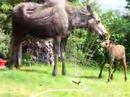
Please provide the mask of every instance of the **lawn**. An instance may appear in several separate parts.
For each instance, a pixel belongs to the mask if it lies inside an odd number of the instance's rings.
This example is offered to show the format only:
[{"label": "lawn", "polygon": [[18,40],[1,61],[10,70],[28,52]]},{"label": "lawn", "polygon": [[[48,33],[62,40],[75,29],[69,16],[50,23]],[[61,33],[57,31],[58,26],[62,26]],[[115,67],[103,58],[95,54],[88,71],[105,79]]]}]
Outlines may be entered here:
[{"label": "lawn", "polygon": [[[126,82],[125,83],[123,79],[123,75],[122,71],[117,71],[114,76],[114,80],[109,83],[105,82],[107,81],[107,74],[108,76],[107,70],[104,70],[103,74],[103,78],[99,79],[98,78],[99,68],[95,68],[79,67],[72,64],[67,64],[67,70],[68,72],[66,76],[62,76],[61,73],[61,68],[60,64],[58,70],[58,74],[56,77],[52,77],[51,74],[52,67],[48,65],[48,66],[47,66],[39,64],[28,67],[30,66],[25,66],[21,67],[21,70],[0,70],[0,97],[130,97],[130,72],[128,72],[128,81]],[[80,81],[82,82],[80,84],[74,83],[77,82]]]}]

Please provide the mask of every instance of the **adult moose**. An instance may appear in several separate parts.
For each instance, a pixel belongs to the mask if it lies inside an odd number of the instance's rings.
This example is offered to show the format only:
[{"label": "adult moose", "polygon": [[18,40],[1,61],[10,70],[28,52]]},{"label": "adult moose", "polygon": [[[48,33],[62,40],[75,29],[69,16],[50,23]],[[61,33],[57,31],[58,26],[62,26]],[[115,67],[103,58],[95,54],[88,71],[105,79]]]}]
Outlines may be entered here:
[{"label": "adult moose", "polygon": [[87,28],[93,32],[98,33],[101,38],[107,35],[108,34],[105,28],[101,23],[99,17],[93,13],[89,5],[87,7],[83,9],[79,9],[70,7],[68,7],[66,1],[64,0],[49,0],[49,3],[47,0],[45,3],[41,4],[30,2],[22,3],[15,6],[13,10],[12,17],[12,21],[13,29],[11,43],[11,55],[9,65],[9,67],[12,67],[13,65],[17,68],[19,68],[19,66],[21,59],[21,55],[20,50],[21,52],[21,47],[20,45],[21,43],[25,38],[34,37],[45,39],[49,38],[53,38],[54,40],[54,64],[52,74],[54,77],[57,73],[57,64],[58,54],[60,53],[61,58],[62,62],[62,74],[65,75],[66,73],[65,68],[64,57],[62,53],[63,52],[65,48],[65,44],[70,30],[71,30],[75,27],[81,27],[86,29]]}]

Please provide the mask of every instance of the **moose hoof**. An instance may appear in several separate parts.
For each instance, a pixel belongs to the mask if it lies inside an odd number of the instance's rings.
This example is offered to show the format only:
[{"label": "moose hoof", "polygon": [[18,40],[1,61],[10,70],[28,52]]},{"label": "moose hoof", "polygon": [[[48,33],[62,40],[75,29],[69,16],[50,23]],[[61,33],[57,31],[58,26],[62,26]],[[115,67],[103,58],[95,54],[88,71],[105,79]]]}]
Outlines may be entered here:
[{"label": "moose hoof", "polygon": [[113,80],[113,75],[111,75],[111,80]]},{"label": "moose hoof", "polygon": [[103,76],[99,75],[98,78],[101,78]]},{"label": "moose hoof", "polygon": [[62,75],[66,75],[66,72],[62,72]]},{"label": "moose hoof", "polygon": [[15,67],[18,71],[20,68],[19,66],[15,66]]},{"label": "moose hoof", "polygon": [[125,81],[127,81],[127,77],[125,77]]},{"label": "moose hoof", "polygon": [[110,78],[108,78],[107,82],[110,82]]},{"label": "moose hoof", "polygon": [[57,74],[58,73],[54,72],[53,71],[52,76],[56,76]]}]

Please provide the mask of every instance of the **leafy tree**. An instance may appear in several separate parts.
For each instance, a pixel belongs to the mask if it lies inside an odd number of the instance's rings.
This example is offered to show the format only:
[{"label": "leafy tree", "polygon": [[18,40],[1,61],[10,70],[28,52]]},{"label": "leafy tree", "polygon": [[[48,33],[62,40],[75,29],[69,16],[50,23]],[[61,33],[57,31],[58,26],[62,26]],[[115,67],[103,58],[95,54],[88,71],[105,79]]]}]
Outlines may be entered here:
[{"label": "leafy tree", "polygon": [[126,0],[127,2],[126,8],[130,9],[130,0]]}]

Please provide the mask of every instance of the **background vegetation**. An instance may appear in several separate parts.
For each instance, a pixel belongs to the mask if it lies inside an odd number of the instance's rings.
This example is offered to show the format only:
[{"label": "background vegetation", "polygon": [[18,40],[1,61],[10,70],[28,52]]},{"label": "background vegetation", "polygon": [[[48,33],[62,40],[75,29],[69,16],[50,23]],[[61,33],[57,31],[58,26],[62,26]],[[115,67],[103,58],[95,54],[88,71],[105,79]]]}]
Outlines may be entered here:
[{"label": "background vegetation", "polygon": [[[68,61],[76,62],[74,60],[81,65],[96,66],[94,65],[98,66],[103,59],[104,55],[103,50],[100,45],[100,41],[98,37],[95,35],[91,34],[91,32],[86,31],[82,29],[75,29],[70,35],[67,47],[67,57]],[[130,23],[129,14],[125,14],[122,15],[118,12],[110,10],[103,12],[96,1],[97,0],[93,0],[93,2],[89,4],[94,7],[93,8],[100,16],[103,24],[105,25],[111,36],[111,40],[112,40],[119,43],[124,45],[126,48],[127,54],[127,58],[129,62],[130,60],[130,53],[129,48],[130,50],[130,42],[129,44],[130,37],[129,39],[130,33]],[[8,56],[9,45],[10,41],[10,35],[12,31],[11,28],[11,12],[14,5],[23,1],[29,1],[40,2],[43,0],[0,0],[0,52],[4,53],[6,57],[7,56]],[[80,3],[79,0],[68,0],[70,1],[74,4],[78,4],[81,5],[81,1]],[[128,5],[125,6],[129,9],[129,0],[127,0],[128,4]],[[90,0],[86,0],[88,1]],[[129,13],[129,11],[127,12]]]}]

